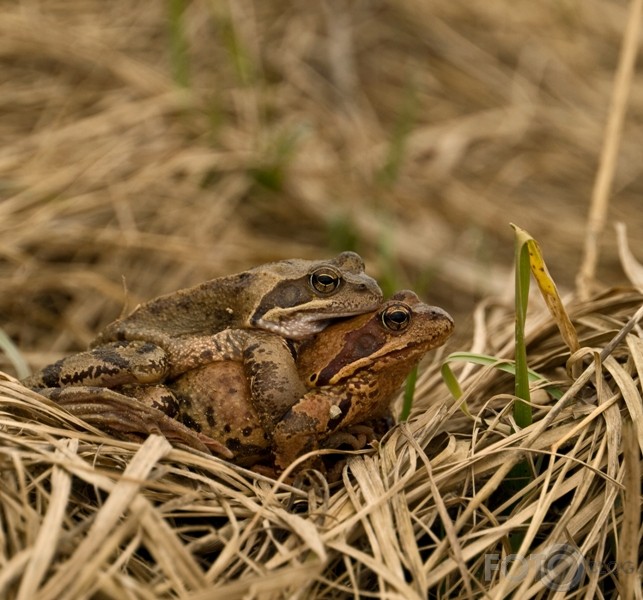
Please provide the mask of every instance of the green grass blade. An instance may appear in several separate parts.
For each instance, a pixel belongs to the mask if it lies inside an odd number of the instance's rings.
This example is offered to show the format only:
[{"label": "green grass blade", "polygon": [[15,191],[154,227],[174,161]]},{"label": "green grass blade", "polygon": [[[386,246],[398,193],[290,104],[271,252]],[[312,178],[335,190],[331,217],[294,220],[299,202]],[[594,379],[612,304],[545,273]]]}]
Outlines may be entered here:
[{"label": "green grass blade", "polygon": [[515,381],[515,394],[518,399],[514,406],[514,417],[519,427],[526,427],[532,423],[532,412],[529,404],[530,400],[529,382],[525,338],[525,326],[528,304],[528,299],[531,269],[530,268],[528,243],[529,235],[520,228],[512,225],[515,231],[515,353],[516,370]]},{"label": "green grass blade", "polygon": [[406,379],[402,410],[400,416],[400,421],[406,421],[408,418],[412,407],[417,378],[418,369],[416,365]]},{"label": "green grass blade", "polygon": [[[449,355],[442,366],[441,371],[443,379],[449,390],[455,399],[459,399],[463,395],[459,382],[449,366],[450,363],[461,362],[467,362],[478,365],[492,367],[515,376],[516,372],[516,362],[508,359],[500,359],[490,355],[465,352],[454,352]],[[549,383],[548,379],[532,369],[528,369],[527,376],[530,384],[539,383],[543,383],[546,391],[555,399],[560,399],[564,392],[558,387]]]},{"label": "green grass blade", "polygon": [[185,33],[183,15],[186,7],[185,0],[169,0],[168,8],[170,59],[172,73],[175,81],[179,86],[187,88],[190,81],[189,66],[188,43]]},{"label": "green grass blade", "polygon": [[[441,368],[441,375],[447,387],[455,399],[458,400],[462,395],[462,389],[455,375],[447,362],[444,362]],[[465,415],[474,418],[465,401],[461,402],[459,407]]]},{"label": "green grass blade", "polygon": [[462,394],[462,390],[458,380],[449,365],[449,359],[442,364],[441,370],[441,374],[444,381],[447,387],[451,393],[453,397],[457,400],[461,398]]}]

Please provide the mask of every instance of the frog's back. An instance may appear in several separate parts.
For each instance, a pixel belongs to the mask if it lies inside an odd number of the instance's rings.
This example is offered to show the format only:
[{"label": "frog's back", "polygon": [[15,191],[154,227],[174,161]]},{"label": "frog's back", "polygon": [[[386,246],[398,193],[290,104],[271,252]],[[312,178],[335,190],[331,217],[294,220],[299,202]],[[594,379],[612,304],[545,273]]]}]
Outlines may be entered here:
[{"label": "frog's back", "polygon": [[126,340],[144,340],[162,345],[165,339],[201,334],[212,334],[228,328],[247,326],[250,310],[248,306],[250,293],[257,275],[251,271],[206,281],[196,286],[167,294],[151,300],[138,306],[130,314],[107,325],[92,344],[94,346],[113,341]]},{"label": "frog's back", "polygon": [[114,341],[129,340],[141,340],[165,346],[173,339],[197,335],[203,336],[215,334],[229,328],[257,328],[270,330],[295,340],[320,331],[329,319],[354,315],[374,309],[381,300],[381,291],[374,280],[365,274],[363,261],[356,253],[344,252],[334,259],[326,261],[313,261],[301,259],[284,260],[259,266],[244,272],[210,280],[199,285],[162,296],[138,306],[131,314],[108,325],[93,343],[94,346]]}]

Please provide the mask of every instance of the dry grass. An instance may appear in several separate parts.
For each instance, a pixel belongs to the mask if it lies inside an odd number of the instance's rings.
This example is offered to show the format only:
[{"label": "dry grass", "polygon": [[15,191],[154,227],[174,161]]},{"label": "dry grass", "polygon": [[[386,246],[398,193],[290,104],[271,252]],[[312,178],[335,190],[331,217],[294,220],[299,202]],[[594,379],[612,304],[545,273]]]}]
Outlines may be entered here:
[{"label": "dry grass", "polygon": [[[33,0],[0,7],[0,112],[0,325],[34,368],[86,346],[99,328],[141,299],[283,256],[321,257],[352,247],[364,255],[370,271],[389,288],[412,287],[455,315],[460,337],[449,347],[512,357],[513,314],[509,306],[512,220],[539,239],[556,281],[569,292],[580,266],[587,214],[609,113],[619,50],[628,20],[628,3],[602,1],[465,3],[452,0],[300,3],[196,0],[188,4],[179,28],[166,3],[81,0]],[[576,596],[640,598],[643,344],[638,323],[612,348],[608,345],[642,306],[641,293],[621,288],[569,305],[584,351],[570,358],[548,316],[534,304],[529,312],[529,365],[568,391],[561,401],[534,392],[534,424],[516,433],[511,414],[513,383],[507,373],[463,365],[459,376],[475,422],[462,414],[439,380],[439,355],[422,373],[411,420],[393,431],[377,451],[350,458],[341,485],[328,489],[322,480],[300,489],[250,474],[215,458],[175,448],[152,436],[142,446],[106,437],[14,382],[0,380],[0,598],[212,598],[295,598],[406,598],[483,596],[548,597],[554,593],[534,560],[514,564],[506,578],[494,566],[511,553],[536,558],[558,543],[587,562]],[[643,80],[639,70],[629,75],[630,95],[606,219],[626,221],[630,240],[641,239]],[[604,283],[624,284],[613,230],[603,231],[598,277]],[[533,477],[525,487],[513,481],[515,464],[526,466]],[[15,374],[15,361],[0,358],[3,369]]]},{"label": "dry grass", "polygon": [[[628,333],[607,357],[598,354],[636,312],[643,299],[638,292],[621,291],[577,306],[571,312],[585,351],[572,360],[583,361],[583,374],[573,384],[565,372],[566,350],[545,318],[530,331],[530,355],[540,372],[569,392],[557,402],[536,403],[534,425],[514,432],[507,376],[492,368],[472,372],[462,380],[469,405],[479,416],[475,423],[461,416],[456,404],[436,382],[436,363],[424,372],[412,420],[394,430],[378,450],[350,458],[341,485],[328,489],[321,480],[304,491],[258,477],[210,456],[172,448],[163,438],[152,436],[142,446],[107,438],[16,383],[1,382],[3,562],[0,590],[17,598],[160,597],[207,598],[213,589],[222,597],[366,597],[425,598],[428,591],[450,597],[479,596],[484,589],[495,598],[511,591],[520,597],[547,596],[554,588],[537,568],[548,552],[570,552],[585,565],[578,592],[593,596],[598,588],[607,596],[640,586],[637,573],[640,539],[640,453],[643,446],[641,385],[643,345],[637,333]],[[511,328],[499,324],[510,317],[504,309],[492,309],[487,320],[494,325],[496,343],[511,346]],[[529,558],[530,569],[500,577],[500,563],[513,552]],[[511,486],[512,468],[526,458],[532,478],[527,486]],[[576,567],[563,573],[573,580]]]}]

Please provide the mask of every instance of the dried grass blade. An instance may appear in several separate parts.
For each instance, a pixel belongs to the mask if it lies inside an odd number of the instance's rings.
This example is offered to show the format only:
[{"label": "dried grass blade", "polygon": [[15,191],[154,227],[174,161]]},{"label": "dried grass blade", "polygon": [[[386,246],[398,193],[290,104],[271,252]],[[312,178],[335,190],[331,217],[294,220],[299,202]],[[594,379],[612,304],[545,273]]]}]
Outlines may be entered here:
[{"label": "dried grass blade", "polygon": [[[634,382],[632,376],[611,356],[604,359],[604,366],[610,373],[621,392],[630,415],[631,420],[635,423],[643,423],[643,400]],[[643,428],[637,428],[636,433],[641,451],[643,454]]]},{"label": "dried grass blade", "polygon": [[87,535],[67,561],[61,564],[57,573],[48,583],[42,591],[42,600],[49,599],[70,598],[81,595],[81,591],[91,584],[92,575],[89,571],[91,560],[102,547],[109,546],[107,542],[122,516],[135,498],[147,476],[156,465],[172,448],[165,438],[153,435],[146,440],[131,460],[122,477],[114,487],[109,497],[95,516],[94,522]]},{"label": "dried grass blade", "polygon": [[[72,478],[62,467],[55,465],[52,470],[51,479],[51,493],[49,499],[49,505],[40,527],[38,534],[32,549],[30,560],[26,567],[17,596],[17,600],[29,600],[34,597],[36,592],[48,569],[55,554],[70,494]],[[78,448],[78,440],[69,440],[65,445],[67,452],[76,453]],[[64,455],[58,448],[54,454],[54,461],[60,461]]]},{"label": "dried grass blade", "polygon": [[372,530],[375,534],[370,540],[374,553],[379,555],[388,568],[400,578],[404,578],[404,570],[401,560],[402,553],[400,548],[390,503],[391,499],[397,495],[390,490],[385,489],[384,482],[376,460],[368,456],[364,456],[362,460],[351,461],[351,469],[357,480],[362,493],[365,506],[371,508],[365,518],[369,519],[372,525]]},{"label": "dried grass blade", "polygon": [[643,425],[640,421],[624,424],[623,435],[624,484],[623,520],[620,532],[618,554],[619,567],[618,572],[618,577],[621,584],[621,597],[625,600],[631,600],[634,596],[637,583],[640,592],[640,582],[636,567],[639,562],[641,511],[641,499],[640,495],[641,483],[641,456],[636,444],[636,429],[640,430]]},{"label": "dried grass blade", "polygon": [[[383,563],[372,556],[343,541],[335,541],[328,544],[337,552],[347,556],[364,565],[376,575],[389,585],[403,598],[407,600],[422,600],[422,596],[420,596],[410,587],[406,581],[390,571]],[[380,593],[382,597],[396,597],[391,592],[387,594],[384,588],[380,588]],[[358,599],[360,590],[354,590]]]},{"label": "dried grass blade", "polygon": [[[553,484],[551,479],[558,466],[556,456],[551,455],[548,467],[537,500],[534,513],[527,529],[524,533],[521,545],[515,552],[517,556],[528,556],[533,543],[540,531],[555,499],[560,495],[559,491],[565,483],[566,476],[571,464],[566,461]],[[533,574],[529,577],[519,577],[522,567],[517,561],[513,561],[506,575],[501,581],[497,593],[498,597],[505,597],[508,588],[513,590],[520,582],[516,597],[526,597],[525,593],[532,580]],[[557,541],[551,533],[549,540]]]},{"label": "dried grass blade", "polygon": [[[349,463],[350,469],[356,479],[356,484],[348,484],[346,470],[343,474],[347,493],[351,500],[354,510],[363,530],[363,535],[368,539],[368,546],[372,552],[373,559],[388,570],[388,566],[383,559],[383,554],[386,545],[394,541],[390,539],[388,527],[385,529],[387,537],[387,544],[379,543],[379,532],[372,524],[371,513],[377,510],[383,500],[381,496],[373,503],[371,494],[360,493],[364,485],[368,487],[368,478],[366,466],[362,456],[362,460],[356,459]],[[380,573],[376,571],[376,575],[380,578],[378,586],[381,590],[385,587],[385,578],[381,578]],[[394,568],[394,577],[400,577],[400,569]]]},{"label": "dried grass blade", "polygon": [[292,532],[296,533],[299,537],[317,556],[320,561],[325,561],[327,556],[323,541],[320,536],[320,532],[313,521],[304,519],[297,515],[290,513],[283,509],[276,507],[271,507],[270,512],[274,514],[278,519],[283,521]]},{"label": "dried grass blade", "polygon": [[636,335],[628,335],[626,339],[627,345],[634,363],[639,379],[639,385],[643,390],[643,340]]},{"label": "dried grass blade", "polygon": [[[416,441],[411,438],[409,443],[413,446],[423,462],[426,470],[427,480],[438,514],[445,531],[449,546],[461,575],[463,584],[468,596],[473,598],[473,591],[471,585],[471,578],[465,563],[463,556],[462,548],[453,522],[450,517],[445,503],[439,488],[435,480],[430,460],[418,445]],[[439,556],[436,551],[424,567],[424,576],[430,568],[431,559],[436,560]]]},{"label": "dried grass blade", "polygon": [[[501,484],[511,469],[517,462],[523,458],[522,453],[516,452],[513,456],[509,457],[505,460],[476,494],[471,499],[454,524],[454,532],[457,534],[469,521],[473,515],[486,500]],[[437,563],[434,568],[432,563],[425,564],[425,570],[431,574],[427,576],[429,585],[435,584],[440,580],[436,577],[438,572],[446,574],[451,570],[457,567],[456,561],[448,560],[439,565]],[[437,555],[444,555],[447,549],[449,541],[446,537],[437,545],[432,556]],[[450,566],[446,572],[440,569],[448,562]],[[466,551],[464,552],[465,560],[467,557]]]},{"label": "dried grass blade", "polygon": [[18,348],[4,330],[0,328],[0,351],[5,353],[9,361],[13,366],[19,379],[26,377],[30,374],[30,369]]},{"label": "dried grass blade", "polygon": [[8,560],[3,560],[1,569],[0,570],[0,597],[3,598],[7,597],[6,591],[9,587],[24,571],[25,565],[27,565],[30,558],[30,552],[24,549],[18,552],[17,552]]},{"label": "dried grass blade", "polygon": [[604,227],[609,201],[609,195],[616,168],[621,137],[639,43],[641,22],[643,11],[643,0],[630,0],[630,11],[623,37],[618,66],[612,91],[611,103],[605,135],[600,157],[600,161],[593,189],[585,241],[584,256],[576,281],[580,298],[586,300],[589,296],[594,280],[596,267],[598,260],[599,237]]},{"label": "dried grass blade", "polygon": [[[577,378],[572,385],[554,405],[543,419],[537,422],[527,438],[526,443],[531,444],[545,431],[549,428],[554,421],[567,406],[573,402],[594,374],[596,370],[595,362],[591,362],[587,367]],[[604,360],[609,357],[616,347],[627,337],[629,333],[643,317],[643,306],[636,311],[636,312],[604,348],[600,351],[600,359]]]},{"label": "dried grass blade", "polygon": [[316,560],[314,563],[293,567],[284,568],[265,573],[260,576],[248,576],[237,579],[231,583],[183,595],[181,600],[211,600],[215,599],[238,600],[249,598],[273,598],[294,597],[290,595],[284,596],[284,591],[305,588],[319,575],[319,564]]},{"label": "dried grass blade", "polygon": [[623,422],[618,404],[613,399],[619,398],[619,394],[613,394],[607,384],[601,370],[599,378],[597,375],[597,387],[599,408],[608,405],[608,409],[604,411],[605,429],[605,437],[607,441],[607,448],[608,452],[607,461],[607,473],[610,478],[616,479],[619,468],[619,456],[621,449],[621,445]]},{"label": "dried grass blade", "polygon": [[191,554],[181,542],[176,533],[157,510],[144,497],[139,495],[133,502],[132,507],[140,516],[140,523],[145,530],[147,547],[156,560],[159,566],[178,589],[197,589],[206,585],[206,581],[202,571]]},{"label": "dried grass blade", "polygon": [[[414,574],[413,583],[419,594],[425,592],[427,588],[425,575],[422,567],[423,563],[415,534],[407,492],[410,488],[410,481],[416,471],[415,454],[410,447],[405,447],[405,454],[409,454],[409,465],[404,467],[402,476],[399,471],[402,463],[396,451],[396,444],[390,443],[381,448],[381,477],[385,480],[393,481],[395,490],[399,490],[390,498],[389,503],[393,514],[395,531],[399,540],[400,549],[408,570]],[[405,434],[410,437],[410,433],[405,426]]]},{"label": "dried grass blade", "polygon": [[638,288],[639,290],[643,290],[643,266],[636,259],[630,250],[628,243],[626,224],[619,222],[615,224],[617,237],[619,256],[624,271],[632,285]]}]

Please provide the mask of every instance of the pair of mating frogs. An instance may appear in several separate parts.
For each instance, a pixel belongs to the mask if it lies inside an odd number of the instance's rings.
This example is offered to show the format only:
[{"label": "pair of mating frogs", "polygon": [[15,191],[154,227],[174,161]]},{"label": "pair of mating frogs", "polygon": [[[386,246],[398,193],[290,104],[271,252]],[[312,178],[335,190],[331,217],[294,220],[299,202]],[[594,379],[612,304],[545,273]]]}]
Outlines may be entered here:
[{"label": "pair of mating frogs", "polygon": [[377,282],[365,274],[363,261],[356,253],[346,252],[329,261],[288,260],[263,265],[242,273],[216,279],[154,299],[137,307],[131,314],[108,325],[93,343],[91,350],[62,359],[23,381],[86,420],[131,436],[158,431],[170,439],[212,451],[244,466],[268,465],[278,473],[304,453],[320,447],[335,447],[350,439],[357,448],[356,432],[374,434],[387,421],[390,403],[407,375],[427,351],[443,344],[453,330],[453,319],[442,309],[426,305],[411,291],[400,291],[384,302]]}]

